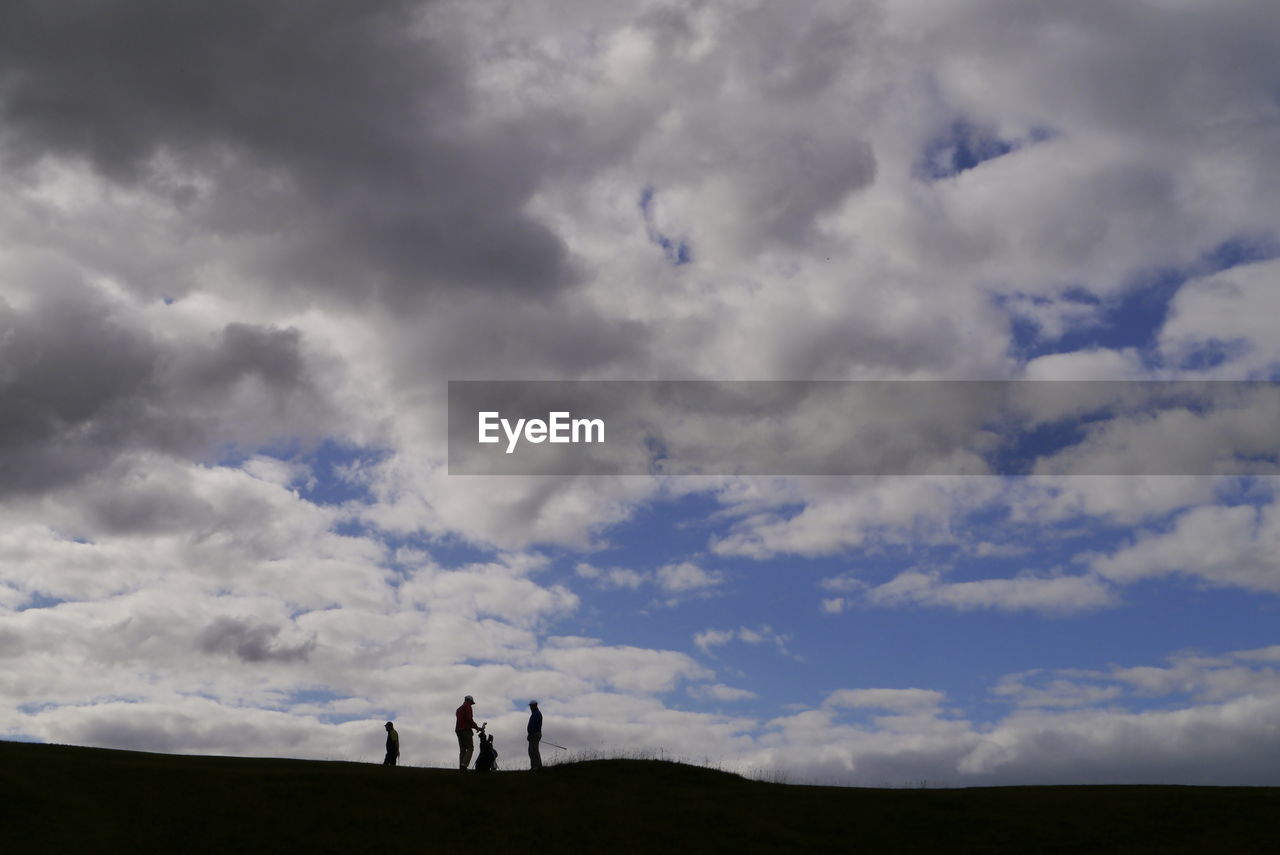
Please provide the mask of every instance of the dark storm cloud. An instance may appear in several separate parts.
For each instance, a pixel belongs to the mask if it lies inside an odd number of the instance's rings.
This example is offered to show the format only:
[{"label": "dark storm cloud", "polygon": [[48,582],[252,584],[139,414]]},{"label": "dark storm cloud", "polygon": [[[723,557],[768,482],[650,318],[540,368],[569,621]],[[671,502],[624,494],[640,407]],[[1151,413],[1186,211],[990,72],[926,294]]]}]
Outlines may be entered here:
[{"label": "dark storm cloud", "polygon": [[221,616],[200,632],[196,639],[197,647],[207,653],[219,653],[233,655],[246,662],[256,663],[267,661],[284,662],[306,660],[316,645],[314,638],[295,645],[280,644],[278,640],[279,628],[261,623]]},{"label": "dark storm cloud", "polygon": [[271,430],[271,422],[293,431],[325,407],[302,353],[298,332],[230,323],[212,341],[179,346],[141,328],[112,304],[84,289],[51,287],[21,311],[0,300],[0,495],[37,492],[71,483],[106,468],[123,453],[135,451],[199,455],[215,443],[229,441],[242,426],[229,400],[247,387],[259,391],[275,409],[244,434]]},{"label": "dark storm cloud", "polygon": [[283,391],[304,381],[304,365],[299,351],[300,335],[296,330],[267,329],[240,323],[230,323],[223,330],[207,358],[184,367],[183,386],[193,385],[197,387],[226,386],[246,376],[256,375],[268,386]]},{"label": "dark storm cloud", "polygon": [[[256,251],[255,266],[281,283],[304,284],[356,299],[379,298],[396,304],[419,293],[464,286],[519,293],[545,293],[573,280],[565,248],[554,234],[521,212],[536,186],[537,158],[516,127],[499,134],[467,128],[468,95],[461,52],[422,31],[421,3],[323,0],[304,2],[125,0],[118,2],[14,2],[0,8],[0,114],[4,160],[12,171],[45,157],[82,158],[111,181],[161,190],[194,224],[223,233],[271,239]],[[186,182],[180,174],[198,174],[206,183]]]}]

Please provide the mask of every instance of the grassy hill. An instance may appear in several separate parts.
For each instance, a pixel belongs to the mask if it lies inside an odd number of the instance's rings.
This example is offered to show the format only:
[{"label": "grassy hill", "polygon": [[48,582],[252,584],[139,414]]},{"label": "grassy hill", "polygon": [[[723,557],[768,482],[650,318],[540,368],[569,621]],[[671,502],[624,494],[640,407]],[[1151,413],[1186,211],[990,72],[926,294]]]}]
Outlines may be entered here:
[{"label": "grassy hill", "polygon": [[0,852],[181,853],[193,852],[352,853],[541,851],[548,853],[777,852],[936,853],[1160,853],[1280,853],[1280,788],[1124,787],[1060,787],[891,790],[798,786],[755,782],[712,770],[653,760],[598,760],[528,771],[479,775],[439,769],[385,768],[372,764],[168,755],[0,741]]}]

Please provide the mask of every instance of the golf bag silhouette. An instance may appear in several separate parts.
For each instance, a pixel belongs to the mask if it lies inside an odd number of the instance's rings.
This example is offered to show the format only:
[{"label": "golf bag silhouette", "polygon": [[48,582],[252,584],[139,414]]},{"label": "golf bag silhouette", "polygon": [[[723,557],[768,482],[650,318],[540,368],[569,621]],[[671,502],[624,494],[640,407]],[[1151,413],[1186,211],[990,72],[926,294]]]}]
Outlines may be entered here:
[{"label": "golf bag silhouette", "polygon": [[497,771],[498,767],[497,760],[497,753],[493,746],[493,736],[486,734],[482,728],[479,735],[480,742],[479,754],[475,764],[475,772],[482,772]]}]

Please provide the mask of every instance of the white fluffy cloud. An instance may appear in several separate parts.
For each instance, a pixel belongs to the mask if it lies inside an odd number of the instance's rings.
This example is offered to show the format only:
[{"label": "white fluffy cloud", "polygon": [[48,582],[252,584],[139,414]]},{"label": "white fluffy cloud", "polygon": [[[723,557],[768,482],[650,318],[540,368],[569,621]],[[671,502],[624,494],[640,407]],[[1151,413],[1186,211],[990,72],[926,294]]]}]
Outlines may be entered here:
[{"label": "white fluffy cloud", "polygon": [[1160,346],[1167,359],[1176,365],[1183,365],[1199,354],[1221,355],[1225,363],[1201,371],[1207,376],[1234,378],[1270,371],[1280,359],[1272,329],[1266,322],[1279,308],[1273,285],[1280,268],[1280,262],[1272,260],[1240,266],[1224,273],[1195,279],[1181,289],[1170,306],[1170,316],[1160,332]]},{"label": "white fluffy cloud", "polygon": [[990,609],[1009,611],[1033,610],[1051,614],[1066,614],[1107,606],[1114,603],[1114,595],[1110,587],[1096,577],[1085,575],[1048,577],[1025,575],[1008,578],[955,582],[944,581],[937,573],[907,571],[866,593],[867,601],[877,605],[920,605],[949,607],[961,610]]},{"label": "white fluffy cloud", "polygon": [[788,635],[778,633],[770,626],[765,625],[755,628],[744,626],[727,630],[709,629],[697,632],[693,638],[695,646],[710,656],[714,648],[736,642],[752,645],[772,644],[779,653],[787,654],[787,644],[790,639]]},{"label": "white fluffy cloud", "polygon": [[660,599],[655,602],[669,607],[678,605],[690,599],[716,596],[725,580],[724,573],[706,570],[692,560],[676,563],[666,564],[652,571],[640,571],[619,567],[600,568],[585,562],[579,562],[574,569],[577,576],[590,580],[597,587],[605,589],[618,589],[636,591],[647,587],[657,589]]},{"label": "white fluffy cloud", "polygon": [[904,710],[935,707],[942,703],[945,697],[943,693],[931,690],[915,689],[873,689],[847,690],[834,691],[824,702],[824,706],[836,708],[874,708],[894,710]]},{"label": "white fluffy cloud", "polygon": [[1148,578],[1173,575],[1184,575],[1213,585],[1237,587],[1249,590],[1274,592],[1280,590],[1280,508],[1273,504],[1262,508],[1251,506],[1216,506],[1195,508],[1179,515],[1168,532],[1139,535],[1133,544],[1110,555],[1098,557],[1093,563],[1093,569],[1102,576],[1126,583]]}]

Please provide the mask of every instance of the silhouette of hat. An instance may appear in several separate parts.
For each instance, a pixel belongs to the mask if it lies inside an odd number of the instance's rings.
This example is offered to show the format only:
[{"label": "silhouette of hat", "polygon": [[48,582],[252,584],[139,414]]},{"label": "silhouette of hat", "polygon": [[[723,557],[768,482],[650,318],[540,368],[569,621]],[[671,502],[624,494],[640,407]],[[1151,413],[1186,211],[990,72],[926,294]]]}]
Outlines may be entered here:
[{"label": "silhouette of hat", "polygon": [[467,695],[464,699],[464,703],[467,703],[474,704],[474,700],[471,695]]},{"label": "silhouette of hat", "polygon": [[388,728],[393,727],[393,722],[389,721],[383,726]]},{"label": "silhouette of hat", "polygon": [[538,705],[538,701],[536,700],[531,700],[528,705],[533,707],[537,707]]}]

